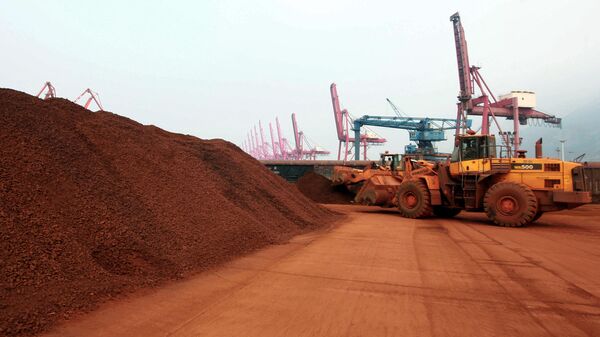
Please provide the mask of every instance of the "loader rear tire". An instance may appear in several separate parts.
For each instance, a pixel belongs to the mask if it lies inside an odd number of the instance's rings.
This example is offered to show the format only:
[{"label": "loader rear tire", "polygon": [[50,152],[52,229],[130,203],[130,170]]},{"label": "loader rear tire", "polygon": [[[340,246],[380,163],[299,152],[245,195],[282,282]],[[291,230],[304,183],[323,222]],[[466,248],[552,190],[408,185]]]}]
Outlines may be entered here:
[{"label": "loader rear tire", "polygon": [[457,215],[461,212],[461,209],[457,208],[453,208],[442,206],[434,206],[433,209],[433,213],[436,217],[445,218],[451,218]]},{"label": "loader rear tire", "polygon": [[538,204],[536,196],[530,188],[524,184],[513,182],[500,182],[490,187],[486,193],[484,199],[484,209],[489,219],[499,226],[512,227],[518,227],[526,225],[533,221],[538,211]]},{"label": "loader rear tire", "polygon": [[422,218],[431,216],[433,212],[430,193],[426,185],[421,181],[413,180],[403,182],[399,187],[397,192],[398,208],[403,217],[412,218]]}]

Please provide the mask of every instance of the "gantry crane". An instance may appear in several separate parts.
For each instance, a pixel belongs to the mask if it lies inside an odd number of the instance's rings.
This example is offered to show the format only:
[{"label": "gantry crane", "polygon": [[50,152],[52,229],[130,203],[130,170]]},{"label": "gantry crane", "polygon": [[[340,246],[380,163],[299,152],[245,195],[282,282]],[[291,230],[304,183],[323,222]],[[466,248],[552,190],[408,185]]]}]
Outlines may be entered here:
[{"label": "gantry crane", "polygon": [[397,116],[398,117],[406,117],[406,115],[402,113],[398,107],[388,98],[386,98],[387,101],[392,108],[394,112]]},{"label": "gantry crane", "polygon": [[100,110],[104,110],[101,104],[97,93],[93,91],[89,88],[85,89],[82,94],[77,97],[74,101],[76,104],[79,99],[81,99],[85,94],[89,94],[90,97],[88,99],[84,105],[84,109],[88,109],[92,101],[94,101],[100,109]]},{"label": "gantry crane", "polygon": [[56,92],[54,86],[50,83],[52,82],[47,81],[42,88],[38,93],[38,94],[35,96],[39,98],[42,94],[45,90],[46,92],[44,96],[44,99],[55,98],[56,96]]},{"label": "gantry crane", "polygon": [[[444,130],[454,130],[457,126],[457,120],[453,119],[435,118],[377,116],[372,116],[366,115],[354,120],[353,127],[355,134],[355,139],[360,134],[362,126],[373,126],[409,130],[409,140],[416,142],[418,146],[410,145],[406,145],[405,150],[406,154],[412,154],[427,160],[446,159],[448,155],[439,154],[434,146],[434,142],[444,141],[446,139]],[[471,127],[471,120],[463,120],[467,127]],[[359,160],[360,154],[357,150],[355,153],[355,160]],[[355,143],[355,148],[360,145]]]},{"label": "gantry crane", "polygon": [[277,134],[277,140],[275,137],[272,124],[269,122],[269,129],[270,143],[266,141],[261,121],[259,121],[259,125],[257,130],[256,124],[250,131],[245,142],[241,143],[244,150],[256,159],[263,160],[295,160],[310,159],[315,160],[317,156],[330,154],[330,152],[312,144],[305,135],[298,127],[295,114],[292,114],[292,122],[294,133],[295,147],[291,146],[286,138],[282,134],[281,127],[278,118],[275,118]]},{"label": "gantry crane", "polygon": [[[304,134],[304,132],[299,130],[298,127],[295,113],[291,114],[294,134],[295,144],[296,146],[294,152],[295,154],[295,158],[299,160],[304,159],[310,159],[315,160],[317,156],[330,154],[330,152],[326,150],[321,149],[317,146],[312,145]],[[303,148],[305,144],[307,147]]]},{"label": "gantry crane", "polygon": [[276,117],[276,125],[278,138],[278,142],[280,158],[277,159],[279,159],[286,160],[290,158],[291,158],[293,151],[286,138],[284,137],[283,137],[278,117]]},{"label": "gantry crane", "polygon": [[[551,126],[561,127],[561,119],[535,109],[535,96],[534,92],[514,91],[509,94],[501,96],[497,100],[479,71],[480,67],[470,66],[466,39],[458,11],[451,16],[450,20],[453,24],[460,86],[459,101],[457,105],[457,121],[464,120],[467,115],[482,115],[481,135],[490,135],[489,124],[492,117],[501,133],[507,146],[512,146],[514,152],[519,151],[520,140],[519,133],[519,125],[526,125],[529,119],[538,119]],[[501,130],[496,117],[504,117],[513,121],[514,133],[510,139]],[[456,135],[464,134],[465,129],[460,130],[461,125],[457,122]],[[479,89],[480,95],[474,98],[474,84]]]},{"label": "gantry crane", "polygon": [[[454,130],[457,126],[457,120],[453,119],[433,118],[424,118],[403,116],[397,107],[388,98],[387,100],[395,112],[398,117],[386,116],[372,116],[366,115],[350,121],[349,115],[346,109],[341,110],[335,82],[330,87],[337,129],[340,149],[342,142],[346,142],[346,148],[349,142],[353,144],[355,160],[360,160],[360,149],[362,144],[365,152],[364,157],[366,160],[366,143],[382,143],[386,141],[384,138],[369,138],[360,132],[366,126],[372,126],[409,130],[409,139],[417,143],[417,145],[410,144],[404,147],[406,154],[412,154],[425,159],[435,160],[447,158],[449,155],[442,155],[438,154],[434,146],[434,142],[446,140],[444,130]],[[352,122],[352,131],[354,131],[354,137],[349,137],[348,125]],[[471,123],[470,119],[463,122],[470,128]]]},{"label": "gantry crane", "polygon": [[350,124],[353,122],[346,109],[341,110],[336,84],[332,83],[330,86],[330,91],[332,102],[335,121],[338,140],[338,161],[341,157],[342,144],[345,144],[345,152],[344,161],[348,160],[348,155],[350,150],[349,146],[353,146],[356,160],[360,158],[355,154],[360,153],[360,146],[363,145],[364,160],[366,160],[367,145],[379,145],[386,143],[386,139],[380,137],[368,135],[367,133],[361,134],[355,134],[355,137],[350,137]]}]

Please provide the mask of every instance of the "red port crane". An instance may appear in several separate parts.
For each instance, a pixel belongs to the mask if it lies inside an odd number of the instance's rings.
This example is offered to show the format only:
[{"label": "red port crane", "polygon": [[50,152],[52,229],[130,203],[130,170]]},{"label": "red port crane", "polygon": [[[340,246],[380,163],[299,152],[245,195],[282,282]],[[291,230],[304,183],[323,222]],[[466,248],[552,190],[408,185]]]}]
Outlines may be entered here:
[{"label": "red port crane", "polygon": [[267,142],[265,142],[265,138],[264,131],[262,125],[262,123],[259,119],[259,127],[260,133],[261,145],[262,159],[269,159],[269,147]]},{"label": "red port crane", "polygon": [[[317,146],[313,146],[304,135],[304,132],[299,130],[297,124],[296,118],[296,114],[292,112],[292,122],[294,134],[295,144],[294,157],[298,160],[305,159],[316,160],[317,156],[330,154],[330,152],[326,150],[321,149]],[[304,145],[307,145],[305,150]]]},{"label": "red port crane", "polygon": [[39,98],[44,91],[46,91],[44,98],[45,99],[51,98],[55,98],[56,96],[56,92],[54,86],[50,83],[52,82],[46,81],[43,87],[36,96],[37,97]]},{"label": "red port crane", "polygon": [[89,88],[85,89],[82,94],[77,97],[74,101],[75,103],[85,95],[87,94],[90,96],[87,100],[85,104],[83,105],[85,109],[88,109],[92,101],[94,101],[99,108],[103,111],[104,110],[100,102],[98,93],[97,93],[93,91]]},{"label": "red port crane", "polygon": [[[341,158],[342,143],[345,145],[345,152],[344,161],[348,160],[349,146],[353,146],[355,142],[355,138],[350,136],[350,126],[353,122],[346,109],[341,110],[336,84],[332,83],[330,86],[330,91],[332,102],[337,134],[339,143],[338,146],[338,160],[342,159]],[[368,136],[366,132],[360,135],[360,142],[363,147],[364,160],[367,160],[367,146],[370,144],[382,144],[386,142],[386,138]]]},{"label": "red port crane", "polygon": [[295,159],[301,159],[303,155],[303,136],[304,138],[303,132],[298,130],[295,114],[296,113],[292,113],[292,123],[294,135],[295,145],[294,153]]},{"label": "red port crane", "polygon": [[254,134],[251,129],[248,136],[250,145],[250,152],[249,152],[253,157],[258,158],[259,158],[259,154],[257,148],[258,148],[255,139]]},{"label": "red port crane", "polygon": [[330,152],[322,149],[317,146],[313,146],[302,131],[299,131],[296,120],[295,114],[292,114],[292,121],[294,132],[295,147],[290,146],[289,142],[283,136],[278,117],[275,119],[277,135],[276,139],[272,124],[273,123],[269,123],[269,129],[270,143],[265,141],[265,136],[261,121],[259,121],[259,127],[254,126],[248,135],[245,144],[242,145],[245,151],[255,158],[261,160],[291,160],[316,159],[317,156],[330,154]]},{"label": "red port crane", "polygon": [[[461,134],[460,126],[466,124],[459,122],[466,120],[466,115],[482,115],[481,135],[489,135],[490,116],[494,120],[501,134],[505,135],[504,141],[508,147],[512,146],[515,152],[519,151],[520,140],[519,133],[519,125],[526,125],[529,119],[541,120],[547,125],[561,127],[561,119],[535,109],[535,97],[533,92],[519,92],[515,91],[496,99],[479,71],[480,67],[470,65],[464,30],[458,12],[451,16],[450,20],[453,24],[460,86],[459,101],[457,111],[456,135]],[[507,133],[502,132],[495,117],[503,117],[514,121],[514,139],[511,140]],[[474,84],[479,89],[480,95],[474,98]]]},{"label": "red port crane", "polygon": [[278,139],[279,152],[281,157],[278,159],[287,160],[290,152],[289,153],[288,149],[289,146],[286,147],[287,143],[287,139],[285,139],[282,135],[280,124],[277,116],[276,119],[276,124]]},{"label": "red port crane", "polygon": [[272,159],[277,159],[281,156],[277,153],[277,145],[274,138],[273,132],[272,123],[269,122],[269,129],[271,141],[272,153]]},{"label": "red port crane", "polygon": [[264,142],[261,142],[259,136],[259,135],[255,124],[254,129],[254,133],[256,148],[257,158],[260,159],[265,159],[264,156]]},{"label": "red port crane", "polygon": [[276,122],[278,138],[278,143],[280,155],[280,157],[276,159],[280,159],[285,160],[291,159],[295,159],[294,156],[294,150],[289,143],[287,139],[288,138],[283,137],[281,130],[280,124],[278,119],[276,116]]}]

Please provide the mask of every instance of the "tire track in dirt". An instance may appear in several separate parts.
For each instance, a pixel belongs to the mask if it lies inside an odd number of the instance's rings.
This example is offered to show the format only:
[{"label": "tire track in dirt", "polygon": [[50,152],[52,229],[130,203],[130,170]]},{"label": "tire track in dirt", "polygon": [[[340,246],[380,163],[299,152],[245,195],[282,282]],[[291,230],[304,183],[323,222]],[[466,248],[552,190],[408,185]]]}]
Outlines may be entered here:
[{"label": "tire track in dirt", "polygon": [[[297,243],[287,243],[287,245],[292,245],[297,246],[288,252],[282,255],[277,259],[262,266],[262,268],[255,269],[245,268],[237,268],[233,266],[228,266],[229,269],[242,269],[246,271],[252,271],[256,273],[252,276],[247,278],[230,288],[227,294],[217,298],[203,307],[203,309],[168,332],[164,335],[165,337],[174,336],[180,331],[192,323],[215,306],[228,300],[261,277],[266,273],[272,272],[271,269],[285,259],[293,256],[298,253],[304,248],[312,244],[319,237],[312,234],[303,235],[304,240]],[[328,224],[330,225],[321,231],[323,232],[328,231],[332,228],[332,224]],[[220,277],[216,271],[211,273]]]},{"label": "tire track in dirt", "polygon": [[[419,235],[419,231],[424,229],[422,227],[420,228],[417,220],[411,220],[413,226],[412,235],[412,241],[415,258],[418,267],[419,275],[422,286],[426,287],[428,283],[427,277],[423,271],[427,268],[424,266],[424,262],[422,258],[422,253],[423,249],[420,245],[417,236]],[[433,299],[428,296],[423,296],[422,298],[424,307],[425,307],[427,319],[429,323],[429,336],[435,336],[436,326],[435,320],[433,316]]]},{"label": "tire track in dirt", "polygon": [[[514,266],[500,263],[493,264],[501,269],[504,274],[528,293],[536,301],[548,306],[550,308],[540,310],[537,308],[530,309],[528,305],[518,298],[510,295],[511,289],[507,288],[501,283],[491,273],[490,275],[505,292],[521,305],[531,318],[547,331],[549,334],[554,335],[538,317],[537,313],[544,312],[549,312],[562,317],[570,324],[579,331],[584,333],[589,336],[594,336],[598,332],[586,324],[582,324],[576,316],[582,314],[590,314],[567,310],[557,305],[558,303],[569,305],[581,305],[581,303],[565,303],[559,300],[548,300],[555,296],[555,294],[543,291],[541,287],[537,287],[526,277],[518,272]],[[558,281],[566,285],[572,294],[582,299],[588,300],[592,303],[583,303],[597,308],[600,303],[595,296],[566,279],[562,277],[554,271],[544,266],[537,261],[529,257],[522,254],[520,250],[511,248],[470,224],[465,224],[464,227],[456,226],[455,229],[470,240],[474,244],[493,261],[497,261],[503,257],[496,255],[486,244],[483,244],[472,235],[460,228],[465,228],[478,234],[496,246],[517,255],[525,261],[529,268],[538,268],[551,275],[555,280],[547,280],[549,283]],[[482,270],[488,272],[490,265],[485,266],[480,263],[477,258],[472,257],[473,261],[481,266]],[[459,247],[464,246],[459,242],[455,242]],[[465,253],[471,256],[466,249]]]},{"label": "tire track in dirt", "polygon": [[[475,266],[486,275],[487,279],[498,285],[498,289],[502,289],[502,292],[495,293],[495,296],[500,296],[510,303],[516,304],[520,310],[528,315],[535,324],[546,332],[550,336],[558,336],[554,334],[545,327],[540,320],[531,313],[525,304],[524,304],[517,298],[511,295],[510,290],[505,288],[483,265],[464,248],[465,242],[461,242],[450,235],[448,228],[443,225],[437,225],[444,229],[438,231],[444,234],[448,243],[457,248],[458,251],[465,257],[473,263],[471,264]],[[468,244],[474,244],[478,246],[482,244],[472,238],[462,234],[469,239]],[[460,224],[458,223],[451,228],[459,231]],[[453,222],[456,220],[444,220],[444,222]],[[433,221],[439,221],[437,219]]]}]

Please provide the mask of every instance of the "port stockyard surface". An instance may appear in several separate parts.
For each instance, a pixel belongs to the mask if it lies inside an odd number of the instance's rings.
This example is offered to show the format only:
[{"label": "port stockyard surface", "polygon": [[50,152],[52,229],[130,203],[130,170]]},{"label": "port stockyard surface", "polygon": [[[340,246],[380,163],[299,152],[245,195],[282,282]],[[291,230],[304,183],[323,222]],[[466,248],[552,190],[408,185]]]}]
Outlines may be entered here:
[{"label": "port stockyard surface", "polygon": [[261,336],[597,336],[600,332],[600,221],[596,215],[600,212],[599,205],[589,205],[576,210],[545,214],[539,221],[528,227],[516,229],[492,226],[481,213],[464,213],[453,219],[435,219],[413,220],[399,217],[395,211],[363,206],[333,205],[329,209],[347,216],[328,228],[295,237],[286,244],[272,246],[233,261],[221,267],[147,293],[106,304],[95,312],[60,326],[45,336]]}]

